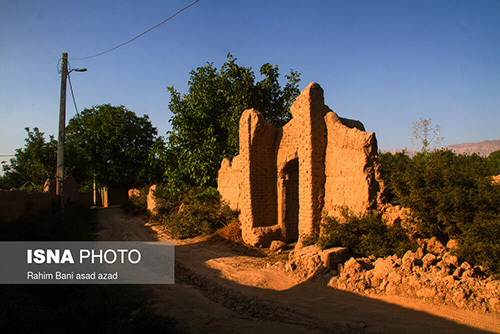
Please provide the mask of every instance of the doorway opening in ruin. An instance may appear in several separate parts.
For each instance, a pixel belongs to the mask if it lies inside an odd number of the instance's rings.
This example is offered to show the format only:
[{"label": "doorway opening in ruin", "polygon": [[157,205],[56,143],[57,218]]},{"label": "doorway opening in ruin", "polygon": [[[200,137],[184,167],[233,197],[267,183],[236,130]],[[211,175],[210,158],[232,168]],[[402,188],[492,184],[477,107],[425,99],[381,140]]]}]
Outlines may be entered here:
[{"label": "doorway opening in ruin", "polygon": [[299,164],[297,158],[288,162],[283,170],[283,190],[282,188],[283,200],[282,198],[284,236],[287,243],[298,241],[299,207]]}]

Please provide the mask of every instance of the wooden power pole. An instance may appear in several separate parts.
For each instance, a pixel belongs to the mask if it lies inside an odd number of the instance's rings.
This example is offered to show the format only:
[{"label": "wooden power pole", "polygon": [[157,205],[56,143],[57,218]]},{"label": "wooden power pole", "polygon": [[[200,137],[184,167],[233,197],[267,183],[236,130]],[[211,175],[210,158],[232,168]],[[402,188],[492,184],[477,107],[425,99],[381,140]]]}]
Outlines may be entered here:
[{"label": "wooden power pole", "polygon": [[56,188],[56,193],[58,204],[59,209],[61,212],[64,208],[64,193],[63,189],[64,173],[65,132],[66,114],[66,90],[67,84],[68,64],[68,55],[66,52],[62,52],[61,75],[60,101],[59,116],[58,144],[57,157],[57,165]]}]

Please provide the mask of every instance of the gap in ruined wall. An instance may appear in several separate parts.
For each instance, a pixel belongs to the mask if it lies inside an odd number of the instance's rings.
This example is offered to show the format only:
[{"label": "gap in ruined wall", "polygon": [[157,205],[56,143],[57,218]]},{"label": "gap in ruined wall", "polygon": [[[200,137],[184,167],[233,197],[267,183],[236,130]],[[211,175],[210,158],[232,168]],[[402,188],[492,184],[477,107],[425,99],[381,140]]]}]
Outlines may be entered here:
[{"label": "gap in ruined wall", "polygon": [[287,243],[298,241],[299,209],[299,165],[297,157],[286,164],[282,174],[283,178],[283,187],[282,191],[283,195],[282,202],[282,206],[284,211],[283,218],[283,233]]}]

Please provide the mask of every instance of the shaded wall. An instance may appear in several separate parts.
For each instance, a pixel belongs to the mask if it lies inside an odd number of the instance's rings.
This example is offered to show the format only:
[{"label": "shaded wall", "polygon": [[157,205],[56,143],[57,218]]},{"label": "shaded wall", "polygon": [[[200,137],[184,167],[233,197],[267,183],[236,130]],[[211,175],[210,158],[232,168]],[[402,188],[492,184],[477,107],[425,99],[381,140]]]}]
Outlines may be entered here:
[{"label": "shaded wall", "polygon": [[[13,221],[28,213],[38,213],[51,210],[57,206],[56,187],[55,181],[46,180],[43,191],[11,190],[0,190],[0,221],[6,222]],[[63,185],[65,201],[78,201],[78,186],[73,177],[66,177]]]},{"label": "shaded wall", "polygon": [[0,222],[7,222],[15,220],[24,215],[29,213],[38,212],[49,211],[52,207],[50,194],[47,192],[34,191],[18,190],[0,190]]}]

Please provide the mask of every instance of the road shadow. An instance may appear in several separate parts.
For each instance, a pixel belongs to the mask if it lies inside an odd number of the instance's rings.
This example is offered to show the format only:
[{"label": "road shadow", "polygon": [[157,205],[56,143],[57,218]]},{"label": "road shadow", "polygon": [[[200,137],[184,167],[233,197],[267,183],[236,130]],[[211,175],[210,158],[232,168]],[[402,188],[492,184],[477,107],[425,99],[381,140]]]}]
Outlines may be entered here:
[{"label": "road shadow", "polygon": [[[217,252],[210,251],[214,246],[214,241],[208,240],[176,246],[176,284],[190,285],[207,298],[230,309],[238,315],[268,321],[275,321],[296,326],[300,326],[313,332],[334,333],[340,332],[399,333],[493,333],[457,323],[447,319],[353,293],[328,287],[317,282],[312,278],[282,291],[251,286],[242,285],[226,277],[227,275],[207,264],[211,260],[239,256],[230,248],[218,247]],[[252,257],[251,253],[244,252],[245,257]],[[196,256],[186,256],[186,254],[196,254]],[[259,257],[258,251],[255,256]]]},{"label": "road shadow", "polygon": [[[230,257],[235,271],[239,270],[239,264],[245,261],[261,261],[267,254],[262,250],[241,246],[235,246],[227,241],[200,239],[176,243],[176,280],[174,285],[151,285],[143,287],[155,291],[155,304],[164,314],[174,317],[181,325],[181,331],[191,333],[201,332],[214,333],[394,333],[493,333],[468,326],[424,312],[406,308],[380,300],[328,287],[315,281],[314,276],[308,280],[290,284],[284,289],[273,289],[243,284],[230,278],[232,272],[224,272],[213,265]],[[130,240],[132,236],[138,241],[157,239],[155,229],[145,225],[140,219],[124,218],[118,208],[102,212],[101,219],[110,219],[107,226],[109,234],[108,240]],[[270,275],[276,275],[284,280],[290,280],[289,274],[277,270]],[[261,268],[254,272],[248,271],[244,274],[249,276],[262,274],[263,270],[268,272],[274,270]],[[118,214],[119,220],[111,219]]]}]

